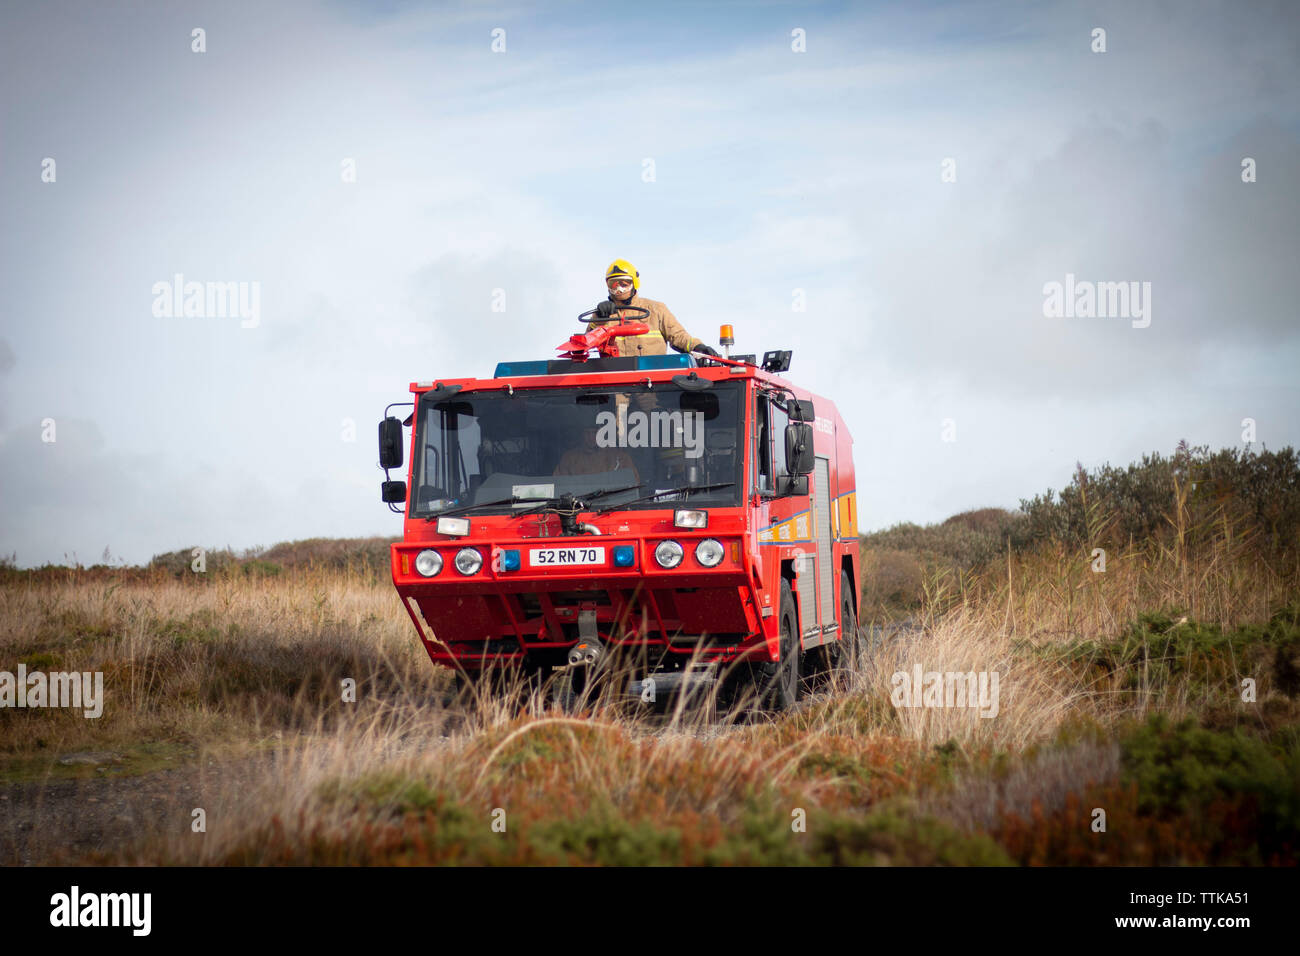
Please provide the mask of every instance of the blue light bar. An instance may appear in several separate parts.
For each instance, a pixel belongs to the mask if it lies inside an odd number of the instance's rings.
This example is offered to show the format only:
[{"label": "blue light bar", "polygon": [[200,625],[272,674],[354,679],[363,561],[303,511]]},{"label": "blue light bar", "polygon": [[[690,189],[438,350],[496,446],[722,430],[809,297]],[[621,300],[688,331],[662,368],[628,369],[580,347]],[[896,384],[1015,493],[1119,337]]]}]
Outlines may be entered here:
[{"label": "blue light bar", "polygon": [[661,355],[591,359],[585,362],[577,362],[565,359],[503,362],[496,366],[494,377],[504,377],[558,374],[587,374],[616,371],[636,371],[690,368],[697,367],[694,358],[685,352]]},{"label": "blue light bar", "polygon": [[547,374],[547,361],[541,360],[539,361],[507,362],[499,363],[496,368],[494,377],[504,377],[538,375]]},{"label": "blue light bar", "polygon": [[690,355],[683,353],[646,356],[638,356],[638,370],[653,370],[695,367],[695,362]]}]

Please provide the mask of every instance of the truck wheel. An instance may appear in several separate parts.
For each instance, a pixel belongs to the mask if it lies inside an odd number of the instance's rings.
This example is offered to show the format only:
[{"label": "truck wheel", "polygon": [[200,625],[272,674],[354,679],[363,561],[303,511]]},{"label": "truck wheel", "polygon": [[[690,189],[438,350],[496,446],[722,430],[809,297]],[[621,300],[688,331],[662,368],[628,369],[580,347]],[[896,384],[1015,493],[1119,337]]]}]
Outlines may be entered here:
[{"label": "truck wheel", "polygon": [[837,653],[836,658],[837,682],[846,689],[851,687],[854,679],[866,662],[867,652],[865,641],[860,631],[856,615],[852,579],[846,570],[841,572],[841,603]]},{"label": "truck wheel", "polygon": [[576,667],[570,667],[568,671],[570,680],[570,691],[575,700],[583,698],[592,682],[591,665]]},{"label": "truck wheel", "polygon": [[780,598],[780,660],[776,662],[764,662],[755,668],[759,694],[759,705],[762,709],[777,712],[791,709],[799,698],[800,684],[800,660],[801,654],[798,615],[793,596],[788,581],[782,579]]}]

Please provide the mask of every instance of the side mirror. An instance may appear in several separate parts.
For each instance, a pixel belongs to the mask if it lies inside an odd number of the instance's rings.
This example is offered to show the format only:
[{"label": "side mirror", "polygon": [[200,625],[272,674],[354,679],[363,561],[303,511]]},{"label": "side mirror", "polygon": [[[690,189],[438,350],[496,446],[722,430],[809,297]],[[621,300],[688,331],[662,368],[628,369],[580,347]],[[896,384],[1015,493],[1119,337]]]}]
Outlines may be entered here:
[{"label": "side mirror", "polygon": [[[397,417],[386,417],[379,425],[379,463],[384,469],[401,468],[403,461],[403,446],[402,423]],[[402,500],[406,500],[404,492]]]},{"label": "side mirror", "polygon": [[381,496],[384,503],[396,503],[405,504],[407,496],[407,486],[405,481],[386,481],[381,484]]},{"label": "side mirror", "polygon": [[786,465],[788,474],[795,476],[811,474],[814,467],[814,448],[812,426],[807,423],[791,423],[786,426],[785,433]]},{"label": "side mirror", "polygon": [[790,420],[797,422],[814,422],[816,417],[812,400],[804,400],[790,399],[787,403],[787,409]]}]

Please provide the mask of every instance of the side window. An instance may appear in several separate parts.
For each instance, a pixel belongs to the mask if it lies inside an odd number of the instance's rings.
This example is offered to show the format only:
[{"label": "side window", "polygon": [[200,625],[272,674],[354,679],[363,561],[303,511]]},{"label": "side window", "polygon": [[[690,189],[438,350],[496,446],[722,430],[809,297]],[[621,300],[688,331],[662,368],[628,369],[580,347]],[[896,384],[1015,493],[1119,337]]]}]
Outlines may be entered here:
[{"label": "side window", "polygon": [[773,458],[775,469],[776,487],[784,487],[784,479],[788,474],[785,447],[785,431],[789,421],[787,411],[770,402],[770,416],[773,450]]},{"label": "side window", "polygon": [[789,420],[787,412],[776,405],[763,395],[755,395],[755,421],[756,469],[758,477],[758,490],[762,493],[774,494],[788,472],[785,453],[785,428]]},{"label": "side window", "polygon": [[765,396],[756,393],[755,398],[754,433],[753,442],[755,449],[755,462],[757,481],[757,490],[761,493],[771,493],[774,488],[769,421],[769,404]]}]

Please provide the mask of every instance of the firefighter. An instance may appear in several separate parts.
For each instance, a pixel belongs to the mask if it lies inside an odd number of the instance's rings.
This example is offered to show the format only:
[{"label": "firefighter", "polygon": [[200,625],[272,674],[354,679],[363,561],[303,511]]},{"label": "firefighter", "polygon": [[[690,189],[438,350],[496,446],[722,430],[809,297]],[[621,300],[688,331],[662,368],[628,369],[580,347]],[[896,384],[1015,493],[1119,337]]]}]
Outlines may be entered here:
[{"label": "firefighter", "polygon": [[565,451],[553,473],[557,476],[594,474],[619,471],[634,484],[640,484],[639,473],[627,449],[616,447],[603,447],[598,443],[599,429],[598,424],[590,423],[584,428],[582,444]]},{"label": "firefighter", "polygon": [[[659,355],[666,354],[666,346],[670,345],[679,352],[695,352],[714,357],[718,356],[717,352],[701,340],[690,335],[679,323],[663,303],[639,296],[639,272],[626,260],[618,259],[611,263],[606,272],[607,299],[598,304],[596,317],[588,326],[588,332],[596,324],[608,321],[642,321],[649,326],[649,332],[640,336],[624,336],[615,340],[619,356]],[[639,312],[623,313],[619,310],[624,306],[648,309],[649,315],[643,318]]]}]

